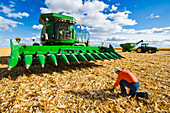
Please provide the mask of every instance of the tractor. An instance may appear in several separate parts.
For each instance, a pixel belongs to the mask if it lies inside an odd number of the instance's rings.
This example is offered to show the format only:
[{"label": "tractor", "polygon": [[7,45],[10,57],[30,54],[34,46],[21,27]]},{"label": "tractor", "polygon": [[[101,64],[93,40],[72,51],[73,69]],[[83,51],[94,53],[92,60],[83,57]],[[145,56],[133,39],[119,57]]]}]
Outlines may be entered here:
[{"label": "tractor", "polygon": [[141,47],[138,47],[136,50],[137,53],[147,53],[145,52],[152,53],[156,53],[156,51],[158,51],[156,47],[154,47],[148,46],[148,43],[141,43]]},{"label": "tractor", "polygon": [[72,62],[80,63],[80,61],[88,62],[91,61],[102,60],[106,59],[111,60],[109,59],[125,58],[115,51],[111,44],[107,47],[101,46],[91,46],[89,45],[90,39],[89,32],[82,30],[81,29],[76,31],[75,27],[76,21],[74,17],[52,13],[44,13],[46,14],[41,14],[39,19],[39,23],[43,25],[43,26],[40,38],[40,44],[38,43],[33,43],[33,45],[29,45],[23,44],[20,43],[21,38],[15,38],[18,43],[17,45],[14,45],[12,39],[10,39],[11,53],[10,57],[8,61],[8,70],[10,70],[16,66],[18,64],[24,64],[27,70],[31,66],[33,62],[37,62],[38,63],[44,68],[46,61],[49,61],[54,65],[58,66],[58,61],[63,62],[69,64]]}]

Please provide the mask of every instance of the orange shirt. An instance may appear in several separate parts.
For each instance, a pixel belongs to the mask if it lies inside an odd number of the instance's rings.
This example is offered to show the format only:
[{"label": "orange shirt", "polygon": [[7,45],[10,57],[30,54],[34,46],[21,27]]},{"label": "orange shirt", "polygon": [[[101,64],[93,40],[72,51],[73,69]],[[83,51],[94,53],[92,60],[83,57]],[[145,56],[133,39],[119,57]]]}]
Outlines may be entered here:
[{"label": "orange shirt", "polygon": [[118,76],[117,80],[114,85],[114,86],[118,86],[118,85],[121,80],[125,80],[129,83],[136,82],[138,82],[137,78],[130,72],[125,70],[124,70],[120,71],[120,72]]}]

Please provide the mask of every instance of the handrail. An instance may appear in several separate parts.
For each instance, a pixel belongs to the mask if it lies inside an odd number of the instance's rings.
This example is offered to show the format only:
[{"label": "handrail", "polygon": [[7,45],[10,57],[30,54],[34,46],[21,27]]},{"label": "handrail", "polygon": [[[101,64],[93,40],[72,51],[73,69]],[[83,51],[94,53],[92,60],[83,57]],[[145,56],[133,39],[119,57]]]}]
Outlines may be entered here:
[{"label": "handrail", "polygon": [[[76,33],[76,40],[80,42],[86,42],[88,38],[89,39],[90,39],[90,35],[88,31],[77,30]],[[80,39],[81,39],[81,40],[80,41]]]}]

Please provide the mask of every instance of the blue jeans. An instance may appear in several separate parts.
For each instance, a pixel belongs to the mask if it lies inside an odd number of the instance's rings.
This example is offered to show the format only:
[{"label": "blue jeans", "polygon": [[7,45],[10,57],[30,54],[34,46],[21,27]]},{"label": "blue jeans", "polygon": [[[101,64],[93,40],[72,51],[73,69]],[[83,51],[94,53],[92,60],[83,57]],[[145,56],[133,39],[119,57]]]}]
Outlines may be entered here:
[{"label": "blue jeans", "polygon": [[137,92],[138,88],[139,90],[140,84],[138,83],[128,83],[127,81],[123,80],[122,79],[119,83],[121,88],[121,92],[122,94],[127,95],[127,93],[125,87],[125,86],[129,88],[130,88],[130,90],[129,95],[132,95],[133,98],[136,94],[137,97],[141,97],[144,98],[145,96],[145,92]]}]

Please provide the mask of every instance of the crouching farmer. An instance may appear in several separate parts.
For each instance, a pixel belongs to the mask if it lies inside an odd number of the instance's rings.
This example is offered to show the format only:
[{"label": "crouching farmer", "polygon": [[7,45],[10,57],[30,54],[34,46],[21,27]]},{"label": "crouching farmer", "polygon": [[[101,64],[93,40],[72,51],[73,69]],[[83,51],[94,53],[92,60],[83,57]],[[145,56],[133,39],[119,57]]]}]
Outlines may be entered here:
[{"label": "crouching farmer", "polygon": [[139,90],[140,85],[137,79],[131,72],[124,70],[120,70],[120,68],[116,67],[115,69],[115,73],[118,74],[117,80],[114,84],[114,89],[119,83],[121,90],[121,94],[119,95],[126,96],[127,94],[125,87],[125,86],[129,88],[130,89],[129,96],[130,94],[133,98],[136,94],[136,97],[140,97],[144,98],[149,99],[148,94],[147,92],[137,92],[138,88]]}]

